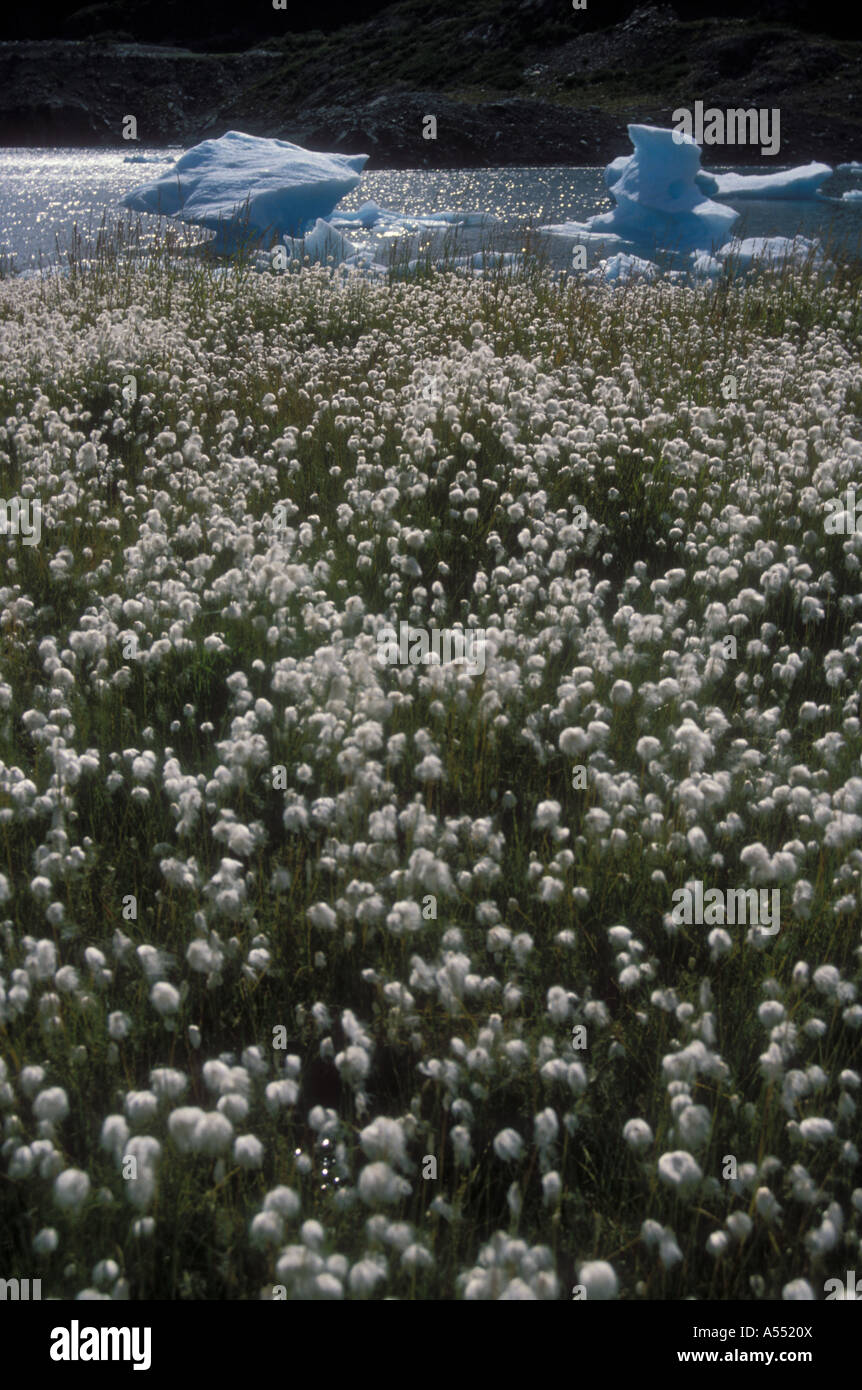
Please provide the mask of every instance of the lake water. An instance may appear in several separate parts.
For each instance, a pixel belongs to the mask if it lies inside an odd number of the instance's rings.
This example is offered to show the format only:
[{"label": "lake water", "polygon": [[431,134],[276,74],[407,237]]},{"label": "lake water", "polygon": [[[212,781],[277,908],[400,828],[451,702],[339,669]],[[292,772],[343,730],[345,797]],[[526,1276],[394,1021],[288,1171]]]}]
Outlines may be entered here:
[{"label": "lake water", "polygon": [[[14,268],[22,271],[54,258],[56,241],[65,246],[76,221],[80,232],[97,228],[104,211],[110,219],[131,216],[119,206],[119,199],[134,187],[162,175],[182,153],[182,148],[139,149],[130,161],[127,146],[116,149],[0,149],[0,257],[14,256]],[[519,249],[527,226],[584,219],[613,205],[605,189],[602,167],[550,167],[442,171],[394,170],[365,172],[359,186],[339,206],[352,211],[370,199],[395,212],[410,215],[456,209],[492,213],[502,221],[492,234],[495,248]],[[734,236],[803,234],[824,237],[859,249],[862,244],[862,203],[841,203],[839,194],[852,187],[862,187],[862,174],[836,173],[824,188],[829,196],[813,201],[756,201],[723,199],[742,213],[733,230]],[[550,236],[544,240],[553,264],[570,264],[570,242]],[[488,229],[473,228],[463,234],[462,250],[475,250],[490,242]],[[590,264],[603,252],[601,246],[589,249]],[[350,239],[361,244],[364,237],[349,230]],[[155,219],[143,218],[144,223],[155,229]],[[621,249],[615,242],[604,254]]]}]

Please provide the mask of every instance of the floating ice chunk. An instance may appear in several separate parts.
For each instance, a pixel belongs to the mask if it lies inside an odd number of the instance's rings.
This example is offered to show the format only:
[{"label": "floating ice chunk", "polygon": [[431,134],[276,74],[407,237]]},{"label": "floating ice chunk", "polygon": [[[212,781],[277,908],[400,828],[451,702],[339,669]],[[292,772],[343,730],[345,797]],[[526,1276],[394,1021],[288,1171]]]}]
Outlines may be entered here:
[{"label": "floating ice chunk", "polygon": [[356,211],[339,211],[333,214],[330,220],[339,225],[358,225],[366,229],[371,229],[391,215],[385,210],[372,200],[365,203]]},{"label": "floating ice chunk", "polygon": [[341,264],[358,254],[358,248],[344,237],[339,231],[323,218],[319,218],[311,231],[302,238],[295,238],[287,235],[283,238],[288,258],[294,258],[302,262],[306,256],[312,262],[325,262],[331,258],[333,264]]},{"label": "floating ice chunk", "polygon": [[618,182],[633,156],[631,155],[624,155],[616,158],[607,165],[604,171],[604,180],[607,188],[610,189]]},{"label": "floating ice chunk", "polygon": [[741,268],[747,268],[755,261],[782,262],[788,261],[797,265],[804,264],[810,260],[819,265],[823,259],[818,241],[798,236],[791,238],[775,236],[771,237],[754,237],[741,240],[735,238],[720,248],[715,254],[722,259],[732,259]]},{"label": "floating ice chunk", "polygon": [[695,181],[700,189],[709,196],[764,199],[789,199],[804,200],[818,197],[820,186],[834,173],[830,165],[812,162],[789,170],[760,174],[725,173],[719,174],[702,169],[695,175]]},{"label": "floating ice chunk", "polygon": [[707,199],[695,181],[700,169],[700,149],[694,140],[673,130],[631,123],[627,129],[634,148],[633,156],[613,161],[605,172],[605,181],[617,206],[610,212],[594,216],[584,225],[592,234],[614,233],[632,242],[648,243],[665,248],[706,248],[725,237],[738,214],[735,210]]},{"label": "floating ice chunk", "polygon": [[359,225],[366,229],[392,230],[401,229],[407,232],[412,230],[442,228],[453,226],[470,227],[493,225],[499,222],[499,218],[492,214],[479,211],[444,211],[427,214],[403,214],[388,210],[371,201],[363,205],[359,210],[352,212],[342,211],[334,212],[329,219],[334,225],[341,226]]},{"label": "floating ice chunk", "polygon": [[692,273],[698,276],[710,276],[722,274],[723,268],[722,263],[707,252],[691,252],[692,264]]},{"label": "floating ice chunk", "polygon": [[[765,174],[714,174],[700,168],[700,148],[689,136],[680,137],[677,131],[632,124],[628,129],[635,153],[615,158],[605,168],[604,181],[617,206],[612,211],[594,216],[584,223],[571,222],[544,226],[542,230],[559,236],[595,240],[613,236],[634,243],[647,243],[667,249],[691,249],[703,253],[723,239],[738,215],[735,210],[711,199],[711,195],[722,197],[773,199],[811,199],[818,196],[821,184],[834,172],[829,165],[814,162],[787,171]],[[721,267],[707,254],[695,257],[693,269],[696,274],[715,274]],[[605,277],[628,278],[632,268],[615,257],[607,265]]]},{"label": "floating ice chunk", "polygon": [[202,142],[184,153],[171,169],[160,178],[129,193],[122,202],[131,209],[169,216],[216,231],[220,249],[228,248],[244,236],[298,235],[315,224],[316,220],[332,212],[337,202],[357,185],[368,155],[347,155],[312,152],[286,141],[255,137],[232,130],[220,138]]},{"label": "floating ice chunk", "polygon": [[842,201],[853,202],[858,202],[862,203],[862,189],[852,189],[842,193]]},{"label": "floating ice chunk", "polygon": [[607,283],[626,283],[630,280],[639,277],[651,282],[658,272],[658,267],[651,261],[632,255],[620,252],[601,262],[601,264],[588,274],[588,279],[600,279]]},{"label": "floating ice chunk", "polygon": [[592,242],[610,244],[622,242],[623,238],[615,233],[609,232],[600,232],[591,230],[590,223],[567,222],[560,224],[547,224],[540,227],[540,231],[558,236],[571,238],[587,244]]},{"label": "floating ice chunk", "polygon": [[862,172],[862,162],[856,161],[852,161],[839,164],[836,168],[836,172],[845,172],[858,173]]}]

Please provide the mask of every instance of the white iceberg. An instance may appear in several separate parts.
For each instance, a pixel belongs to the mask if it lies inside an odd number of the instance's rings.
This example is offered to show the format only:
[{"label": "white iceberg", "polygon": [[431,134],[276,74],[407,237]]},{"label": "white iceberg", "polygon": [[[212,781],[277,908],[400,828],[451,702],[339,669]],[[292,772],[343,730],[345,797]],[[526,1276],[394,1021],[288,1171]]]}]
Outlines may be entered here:
[{"label": "white iceberg", "polygon": [[651,282],[658,273],[658,267],[654,262],[632,255],[620,252],[602,261],[598,267],[587,274],[588,279],[601,280],[609,284],[624,284],[631,280],[638,278]]},{"label": "white iceberg", "polygon": [[[583,223],[571,222],[543,226],[545,232],[589,241],[618,240],[670,250],[692,250],[695,274],[715,274],[720,267],[708,253],[722,243],[739,214],[734,208],[712,198],[791,200],[819,198],[821,185],[834,173],[830,165],[814,162],[788,170],[768,174],[714,173],[700,168],[700,148],[693,139],[674,130],[642,125],[627,126],[634,153],[615,158],[604,169],[604,182],[616,205],[612,211],[594,216]],[[612,257],[604,272],[606,278],[626,278],[633,271],[624,258]],[[845,164],[839,168],[862,168]]]},{"label": "white iceberg", "polygon": [[357,225],[366,229],[372,229],[389,216],[386,210],[373,201],[368,201],[355,211],[339,211],[333,214],[330,220],[337,225]]},{"label": "white iceberg", "polygon": [[288,141],[255,137],[232,130],[219,139],[207,140],[185,152],[161,177],[134,189],[122,200],[126,208],[171,217],[217,232],[214,249],[228,252],[244,242],[268,245],[282,239],[289,255],[348,265],[368,261],[369,251],[345,240],[340,230],[376,233],[379,240],[426,231],[481,227],[500,222],[495,215],[479,211],[442,211],[430,214],[408,215],[392,212],[369,200],[356,211],[336,210],[337,203],[358,184],[369,155],[347,155],[309,151]]},{"label": "white iceberg", "polygon": [[319,218],[311,231],[301,238],[295,238],[285,234],[283,239],[288,259],[298,259],[301,263],[306,256],[312,263],[330,261],[339,265],[358,255],[359,248],[345,238],[339,231],[323,218]]},{"label": "white iceberg", "polygon": [[592,231],[589,223],[567,222],[559,224],[545,224],[537,230],[560,237],[570,238],[586,245],[593,243],[610,244],[623,241],[623,237],[613,232]]},{"label": "white iceberg", "polygon": [[310,151],[286,141],[256,137],[232,130],[220,138],[205,141],[188,150],[163,177],[133,190],[123,200],[124,205],[134,210],[169,216],[218,232],[218,249],[227,249],[243,238],[296,236],[313,227],[318,219],[331,213],[340,199],[357,185],[369,155],[330,154]]},{"label": "white iceberg", "polygon": [[755,263],[773,268],[788,263],[798,267],[808,263],[828,269],[831,263],[824,261],[820,242],[798,235],[792,238],[777,236],[768,237],[734,238],[711,254],[696,251],[691,254],[691,274],[700,277],[715,277],[723,274],[729,269],[734,272],[745,271],[751,268]]},{"label": "white iceberg", "polygon": [[842,163],[836,166],[836,172],[846,172],[857,173],[862,172],[862,162],[856,161]]},{"label": "white iceberg", "polygon": [[691,255],[692,263],[692,273],[697,276],[713,276],[720,275],[724,269],[722,263],[713,256],[706,252],[693,251]]},{"label": "white iceberg", "polygon": [[862,189],[852,189],[842,193],[842,201],[851,202],[862,202]]},{"label": "white iceberg", "polygon": [[696,183],[701,190],[710,196],[759,199],[804,200],[818,197],[820,186],[834,173],[830,165],[812,162],[806,165],[787,170],[764,174],[747,174],[733,173],[718,174],[702,169],[696,174]]},{"label": "white iceberg", "polygon": [[673,130],[631,123],[627,130],[635,151],[631,156],[615,159],[605,170],[605,181],[617,206],[610,212],[593,216],[585,224],[569,223],[543,230],[579,236],[586,231],[593,237],[611,233],[631,242],[649,244],[670,249],[705,248],[723,239],[738,216],[736,211],[706,197],[696,181],[700,168],[700,149],[694,140]]},{"label": "white iceberg", "polygon": [[624,172],[630,161],[634,157],[631,155],[623,155],[617,157],[608,164],[604,171],[604,180],[607,188],[610,189],[616,184]]},{"label": "white iceberg", "polygon": [[810,262],[818,264],[824,260],[818,242],[801,236],[790,238],[774,236],[770,237],[754,237],[741,240],[735,238],[717,250],[716,255],[724,260],[731,259],[737,268],[744,269],[750,266],[754,261],[778,263],[790,262],[796,265],[802,265]]},{"label": "white iceberg", "polygon": [[454,227],[481,227],[497,224],[500,219],[493,214],[477,211],[470,212],[449,210],[426,214],[403,214],[384,209],[371,200],[355,212],[343,211],[334,212],[329,219],[334,225],[348,227],[358,225],[365,229],[390,231],[397,230],[405,231]]}]

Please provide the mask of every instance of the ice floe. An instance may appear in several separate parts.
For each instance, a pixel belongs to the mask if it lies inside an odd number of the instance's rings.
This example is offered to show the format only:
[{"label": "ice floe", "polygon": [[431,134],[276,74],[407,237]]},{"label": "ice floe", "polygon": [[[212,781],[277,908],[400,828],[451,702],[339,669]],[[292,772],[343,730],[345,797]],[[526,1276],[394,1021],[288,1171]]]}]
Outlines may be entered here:
[{"label": "ice floe", "polygon": [[[346,263],[357,251],[335,233],[352,230],[377,232],[379,238],[452,228],[474,228],[494,225],[500,219],[482,211],[446,210],[412,216],[391,211],[370,200],[355,211],[337,210],[338,202],[358,184],[368,156],[314,152],[283,140],[256,137],[232,130],[220,138],[205,141],[185,152],[162,176],[131,191],[122,201],[129,209],[175,218],[216,232],[216,250],[230,250],[243,241],[262,242],[283,241],[289,254],[298,254],[297,241],[304,239],[302,254],[314,259]],[[151,162],[147,155],[127,155],[129,162]]]},{"label": "ice floe", "polygon": [[609,233],[632,242],[679,249],[706,247],[724,239],[739,214],[735,210],[710,200],[695,181],[700,169],[700,147],[689,137],[676,138],[673,130],[631,123],[627,129],[635,151],[631,156],[616,158],[605,170],[605,181],[616,204],[610,212],[594,215],[585,224],[571,223],[543,228],[563,235],[584,235],[606,238]]},{"label": "ice floe", "polygon": [[[708,255],[722,244],[740,213],[716,199],[810,200],[819,197],[821,185],[834,173],[830,165],[814,162],[792,169],[763,174],[715,173],[700,168],[700,148],[691,137],[674,130],[642,125],[627,126],[634,152],[614,159],[604,169],[604,182],[616,205],[610,212],[598,214],[581,223],[575,221],[543,226],[543,231],[588,242],[621,240],[637,246],[650,245],[663,250],[692,250],[696,273],[714,273],[720,265]],[[608,261],[604,278],[626,278],[633,270],[624,257]]]},{"label": "ice floe", "polygon": [[345,238],[337,228],[323,218],[319,218],[311,231],[301,238],[284,236],[283,241],[287,256],[301,261],[306,257],[313,263],[328,260],[336,264],[344,263],[357,255],[359,248]]},{"label": "ice floe", "polygon": [[723,260],[731,259],[739,268],[746,268],[754,262],[790,263],[801,265],[811,261],[819,264],[823,259],[818,241],[799,236],[792,238],[774,236],[770,237],[752,237],[741,240],[735,238],[719,249],[716,255]]},{"label": "ice floe", "polygon": [[786,170],[763,174],[744,174],[733,172],[718,174],[703,169],[695,176],[698,187],[710,196],[761,199],[786,199],[803,200],[818,197],[821,185],[833,174],[832,167],[824,163],[812,162],[806,165]]},{"label": "ice floe", "polygon": [[[230,250],[245,238],[257,243],[259,265],[282,269],[295,260],[383,273],[381,249],[397,238],[494,226],[500,218],[480,211],[394,212],[369,199],[354,211],[337,207],[341,199],[358,185],[368,156],[316,153],[286,141],[260,138],[233,131],[190,148],[160,177],[131,191],[123,201],[129,208],[173,217],[216,231],[216,250]],[[812,244],[801,238],[770,237],[730,238],[740,212],[717,199],[816,199],[833,169],[819,162],[775,173],[715,173],[701,169],[699,144],[675,130],[633,123],[627,127],[634,152],[613,159],[604,170],[604,182],[616,206],[585,220],[543,226],[541,230],[588,244],[618,245],[622,248],[588,273],[591,279],[622,285],[634,277],[652,279],[660,267],[640,253],[689,252],[688,271],[698,277],[719,275],[728,259],[741,268],[755,260],[809,259]],[[430,262],[477,274],[494,265],[511,267],[519,263],[517,254],[481,251],[453,259],[448,237],[441,244],[432,237],[423,255],[406,263],[407,272]],[[862,202],[862,190],[849,190],[842,201]],[[129,162],[150,162],[151,155],[127,155]],[[860,171],[862,165],[850,163],[838,169]],[[277,248],[279,264],[270,259]]]},{"label": "ice floe", "polygon": [[255,137],[232,130],[218,139],[208,140],[191,148],[160,178],[133,190],[122,201],[133,210],[169,216],[216,231],[219,248],[229,248],[243,238],[299,236],[333,211],[339,200],[356,186],[369,155],[343,155],[308,151],[287,141]]},{"label": "ice floe", "polygon": [[368,202],[355,212],[334,211],[328,220],[334,225],[340,227],[360,226],[367,230],[396,230],[405,231],[453,227],[479,227],[496,225],[500,219],[493,214],[476,211],[443,211],[425,214],[403,214],[385,209],[373,202]]},{"label": "ice floe", "polygon": [[603,281],[611,284],[618,283],[622,284],[637,278],[652,281],[659,272],[658,266],[652,261],[630,254],[619,252],[604,260],[588,274],[588,278]]}]

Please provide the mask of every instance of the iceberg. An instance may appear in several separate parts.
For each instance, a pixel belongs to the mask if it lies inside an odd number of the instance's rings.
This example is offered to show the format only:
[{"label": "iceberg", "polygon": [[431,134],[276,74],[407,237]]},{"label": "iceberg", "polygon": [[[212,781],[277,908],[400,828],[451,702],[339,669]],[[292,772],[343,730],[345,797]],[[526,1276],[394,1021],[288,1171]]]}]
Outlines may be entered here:
[{"label": "iceberg", "polygon": [[372,229],[390,215],[374,201],[367,201],[358,210],[353,212],[341,211],[333,214],[330,220],[335,224],[348,226],[357,225],[365,229]]},{"label": "iceberg", "polygon": [[842,201],[849,202],[862,202],[862,189],[852,189],[842,193]]},{"label": "iceberg", "polygon": [[122,201],[132,210],[170,216],[217,232],[217,249],[230,249],[244,236],[259,240],[265,236],[299,236],[314,227],[317,220],[330,214],[342,197],[356,187],[369,156],[365,154],[348,155],[313,152],[286,141],[252,136],[231,130],[222,137],[202,142],[185,152],[161,178],[132,190]]},{"label": "iceberg", "polygon": [[720,275],[723,269],[722,262],[706,252],[693,251],[691,255],[692,263],[692,273],[697,276],[713,276]]},{"label": "iceberg", "polygon": [[[356,211],[337,210],[339,201],[357,186],[369,156],[315,152],[283,140],[256,137],[231,130],[218,139],[207,140],[189,149],[161,176],[132,190],[121,201],[132,210],[170,217],[217,232],[213,250],[232,251],[244,242],[263,248],[282,240],[289,257],[299,256],[340,265],[366,264],[375,249],[353,245],[341,232],[375,233],[379,240],[428,231],[492,226],[500,219],[482,211],[446,211],[416,215],[397,214],[369,200]],[[144,156],[126,157],[142,163]]]},{"label": "iceberg", "polygon": [[754,261],[780,263],[789,262],[800,266],[810,261],[818,265],[824,260],[818,242],[801,236],[790,238],[774,236],[770,237],[754,237],[741,240],[734,238],[715,253],[724,260],[731,259],[739,269],[748,268]]},{"label": "iceberg", "polygon": [[792,238],[777,236],[768,237],[734,238],[711,254],[703,252],[691,252],[691,273],[698,277],[714,277],[724,274],[728,269],[734,273],[747,271],[756,263],[766,268],[780,268],[785,264],[802,266],[808,263],[826,269],[831,269],[831,263],[824,259],[820,242],[798,235]]},{"label": "iceberg", "polygon": [[624,172],[630,161],[634,157],[631,155],[624,155],[617,157],[606,166],[604,173],[604,180],[607,188],[610,189],[616,184]]},{"label": "iceberg", "polygon": [[288,258],[295,258],[302,261],[306,256],[312,263],[330,261],[339,265],[358,255],[359,248],[350,242],[335,228],[323,218],[318,218],[311,232],[300,238],[295,238],[285,234],[283,240]]},{"label": "iceberg", "polygon": [[569,222],[558,224],[547,224],[540,226],[538,230],[561,237],[571,238],[585,245],[593,243],[613,243],[623,241],[623,237],[613,232],[606,232],[592,231],[590,224],[595,220],[590,218],[590,223]]},{"label": "iceberg", "polygon": [[633,279],[641,278],[651,282],[658,273],[658,268],[654,262],[632,255],[620,252],[602,261],[598,267],[588,273],[587,279],[601,280],[609,284],[624,284]]},{"label": "iceberg", "polygon": [[605,169],[605,182],[617,206],[610,212],[593,216],[584,224],[570,223],[542,229],[560,234],[565,226],[567,235],[579,235],[586,231],[592,236],[611,233],[631,242],[644,243],[672,249],[705,248],[724,239],[739,214],[733,209],[707,198],[695,179],[700,169],[700,148],[693,139],[672,130],[630,123],[627,130],[635,152],[630,156],[616,159]]},{"label": "iceberg", "polygon": [[470,212],[460,211],[444,211],[427,214],[403,214],[382,208],[373,201],[365,204],[356,212],[342,211],[334,212],[329,219],[335,225],[347,227],[358,225],[366,229],[401,230],[405,231],[451,227],[481,227],[496,225],[500,220],[496,215],[479,211]]},{"label": "iceberg", "polygon": [[788,170],[764,174],[745,174],[735,173],[715,174],[706,170],[700,170],[695,177],[698,187],[709,196],[763,199],[791,199],[804,200],[818,197],[820,185],[834,173],[830,165],[812,162],[807,165]]},{"label": "iceberg", "polygon": [[[821,185],[834,173],[831,165],[815,162],[784,171],[763,174],[715,173],[700,168],[700,148],[692,138],[675,130],[633,124],[627,127],[634,153],[615,158],[604,169],[604,183],[616,205],[610,212],[595,215],[583,223],[569,222],[541,227],[544,232],[589,241],[620,240],[631,244],[693,253],[696,274],[715,274],[719,265],[708,253],[723,243],[739,213],[719,198],[789,200],[819,198]],[[612,257],[604,273],[607,278],[626,278],[633,270],[624,257]]]}]

